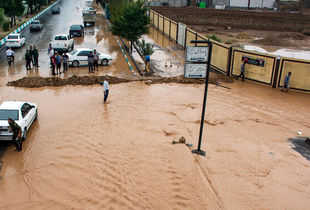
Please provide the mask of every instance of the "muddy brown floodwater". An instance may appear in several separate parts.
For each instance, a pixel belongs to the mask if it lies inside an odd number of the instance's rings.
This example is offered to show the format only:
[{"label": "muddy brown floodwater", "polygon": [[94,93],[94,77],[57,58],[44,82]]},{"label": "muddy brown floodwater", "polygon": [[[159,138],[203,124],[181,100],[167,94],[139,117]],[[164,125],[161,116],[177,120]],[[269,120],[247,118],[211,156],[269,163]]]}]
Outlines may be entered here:
[{"label": "muddy brown floodwater", "polygon": [[181,144],[173,145],[172,141],[184,136],[188,142],[197,145],[203,90],[205,86],[197,84],[159,84],[145,85],[143,81],[110,85],[110,95],[107,104],[103,104],[102,86],[98,85],[86,86],[68,86],[53,88],[26,88],[0,87],[1,101],[14,99],[37,102],[39,109],[39,116],[30,130],[22,152],[18,153],[10,145],[2,159],[3,163],[0,175],[0,209],[308,209],[310,205],[310,162],[291,148],[288,138],[296,136],[296,130],[310,136],[309,117],[310,96],[306,94],[294,92],[285,93],[249,82],[245,83],[238,82],[227,84],[231,89],[210,85],[207,105],[206,120],[202,147],[207,153],[206,157],[192,155],[189,148]]}]

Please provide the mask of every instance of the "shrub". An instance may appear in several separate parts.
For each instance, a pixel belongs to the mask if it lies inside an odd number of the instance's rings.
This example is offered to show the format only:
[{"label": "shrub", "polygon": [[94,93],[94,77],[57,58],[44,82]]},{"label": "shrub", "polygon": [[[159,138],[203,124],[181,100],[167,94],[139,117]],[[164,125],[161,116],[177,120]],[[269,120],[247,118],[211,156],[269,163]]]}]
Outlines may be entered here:
[{"label": "shrub", "polygon": [[228,40],[224,43],[227,44],[232,44],[233,43],[232,40]]},{"label": "shrub", "polygon": [[7,20],[3,22],[2,25],[2,29],[5,31],[9,31],[10,27],[10,22]]},{"label": "shrub", "polygon": [[214,40],[218,42],[221,42],[221,39],[214,34],[210,35],[205,36],[210,39]]}]

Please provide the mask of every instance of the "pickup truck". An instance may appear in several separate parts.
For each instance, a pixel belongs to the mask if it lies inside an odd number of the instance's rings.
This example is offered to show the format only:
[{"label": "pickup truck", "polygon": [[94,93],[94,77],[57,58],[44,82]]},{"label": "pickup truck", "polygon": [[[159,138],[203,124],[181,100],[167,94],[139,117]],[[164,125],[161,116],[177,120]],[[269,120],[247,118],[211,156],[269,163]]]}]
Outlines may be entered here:
[{"label": "pickup truck", "polygon": [[53,50],[57,52],[68,52],[74,48],[74,42],[71,36],[70,35],[64,34],[60,34],[55,36],[53,41],[51,43]]},{"label": "pickup truck", "polygon": [[95,25],[96,14],[96,10],[88,8],[84,8],[82,11],[83,17],[84,27],[86,27],[87,23],[93,25]]}]

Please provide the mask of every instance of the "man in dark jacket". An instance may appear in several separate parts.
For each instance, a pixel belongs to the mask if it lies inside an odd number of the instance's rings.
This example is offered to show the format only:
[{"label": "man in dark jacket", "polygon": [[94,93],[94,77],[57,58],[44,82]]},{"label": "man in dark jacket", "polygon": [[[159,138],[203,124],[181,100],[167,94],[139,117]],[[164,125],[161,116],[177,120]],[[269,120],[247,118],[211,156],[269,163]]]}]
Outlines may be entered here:
[{"label": "man in dark jacket", "polygon": [[31,61],[31,56],[28,49],[27,51],[26,49],[25,57],[26,63],[26,67],[27,71],[31,69],[31,63],[30,65]]},{"label": "man in dark jacket", "polygon": [[33,61],[34,63],[33,64],[35,68],[39,67],[38,62],[39,54],[37,48],[36,50],[36,46],[34,46],[34,48],[32,52],[33,57]]},{"label": "man in dark jacket", "polygon": [[89,52],[88,59],[89,73],[94,73],[93,69],[94,61],[94,56],[92,52]]},{"label": "man in dark jacket", "polygon": [[20,141],[22,132],[21,129],[21,128],[13,119],[9,118],[8,119],[8,123],[10,127],[9,131],[13,132],[12,140],[16,147],[15,151],[16,151],[20,152],[22,149],[22,142]]},{"label": "man in dark jacket", "polygon": [[30,46],[29,53],[31,57],[31,68],[34,67],[34,61],[33,52],[33,48],[31,44]]}]

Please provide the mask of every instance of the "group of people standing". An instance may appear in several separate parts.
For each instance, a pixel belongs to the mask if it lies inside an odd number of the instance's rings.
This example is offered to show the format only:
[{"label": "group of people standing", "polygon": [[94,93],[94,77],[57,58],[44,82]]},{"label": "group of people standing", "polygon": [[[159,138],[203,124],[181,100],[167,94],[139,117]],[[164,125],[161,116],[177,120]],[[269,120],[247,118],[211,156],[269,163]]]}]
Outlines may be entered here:
[{"label": "group of people standing", "polygon": [[38,50],[37,50],[36,46],[34,46],[30,45],[30,49],[27,49],[25,54],[26,66],[27,71],[31,70],[33,68],[37,69],[39,66],[38,62],[39,56]]},{"label": "group of people standing", "polygon": [[48,55],[50,58],[50,62],[52,70],[52,75],[62,74],[61,67],[62,63],[63,65],[63,72],[67,72],[68,70],[69,57],[68,56],[66,53],[61,53],[57,52],[57,53],[55,52],[50,43],[48,50]]},{"label": "group of people standing", "polygon": [[88,59],[88,60],[89,73],[94,73],[94,69],[95,71],[97,67],[97,72],[99,69],[98,70],[99,64],[98,65],[99,60],[99,56],[97,52],[96,51],[95,49],[92,54],[92,52],[89,52]]}]

